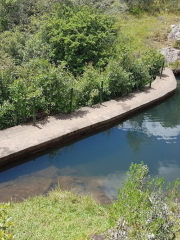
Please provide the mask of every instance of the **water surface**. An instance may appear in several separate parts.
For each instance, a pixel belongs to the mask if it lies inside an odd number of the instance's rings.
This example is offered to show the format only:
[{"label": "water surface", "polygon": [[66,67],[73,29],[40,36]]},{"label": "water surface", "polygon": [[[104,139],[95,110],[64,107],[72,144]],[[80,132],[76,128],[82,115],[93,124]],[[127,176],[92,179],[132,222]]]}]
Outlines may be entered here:
[{"label": "water surface", "polygon": [[142,161],[149,166],[151,176],[156,177],[164,177],[166,181],[171,181],[180,176],[180,83],[178,80],[178,88],[175,95],[159,105],[125,121],[112,128],[107,131],[94,135],[69,146],[56,150],[52,150],[48,153],[25,163],[0,173],[0,201],[19,200],[32,196],[46,193],[58,184],[64,189],[73,189],[78,193],[90,193],[98,200],[103,203],[110,202],[116,198],[117,192],[117,187],[121,185],[125,178],[131,162],[138,163]]}]

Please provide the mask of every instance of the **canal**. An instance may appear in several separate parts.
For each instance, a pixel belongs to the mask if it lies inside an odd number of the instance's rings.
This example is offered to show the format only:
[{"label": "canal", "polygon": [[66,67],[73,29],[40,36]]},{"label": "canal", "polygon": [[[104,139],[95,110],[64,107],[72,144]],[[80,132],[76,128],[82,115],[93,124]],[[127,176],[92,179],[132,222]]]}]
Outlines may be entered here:
[{"label": "canal", "polygon": [[22,200],[26,198],[40,194],[45,194],[59,184],[62,189],[73,189],[76,193],[81,194],[88,193],[93,195],[96,199],[102,203],[106,203],[111,202],[116,199],[117,191],[117,187],[120,187],[125,178],[131,162],[138,163],[142,161],[149,166],[151,177],[159,177],[163,176],[166,182],[175,180],[176,178],[180,178],[180,81],[178,80],[177,90],[175,95],[159,105],[116,125],[108,130],[97,134],[77,142],[69,146],[51,151],[38,157],[35,157],[17,166],[13,166],[9,169],[0,168],[0,202],[5,202],[11,200]]}]

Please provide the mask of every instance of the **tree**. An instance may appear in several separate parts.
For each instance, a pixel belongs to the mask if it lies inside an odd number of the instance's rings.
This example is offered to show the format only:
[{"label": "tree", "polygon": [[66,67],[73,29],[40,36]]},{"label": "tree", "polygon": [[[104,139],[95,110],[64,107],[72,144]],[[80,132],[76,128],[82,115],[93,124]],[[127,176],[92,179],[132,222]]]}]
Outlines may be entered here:
[{"label": "tree", "polygon": [[75,74],[81,74],[84,68],[88,63],[92,63],[96,67],[104,67],[107,63],[110,56],[110,50],[116,34],[115,22],[111,17],[100,13],[92,9],[87,6],[78,6],[74,5],[70,6],[61,5],[57,5],[57,10],[53,14],[52,18],[48,19],[47,24],[45,28],[44,35],[47,39],[51,46],[52,51],[51,52],[52,61],[56,63],[62,62]]}]

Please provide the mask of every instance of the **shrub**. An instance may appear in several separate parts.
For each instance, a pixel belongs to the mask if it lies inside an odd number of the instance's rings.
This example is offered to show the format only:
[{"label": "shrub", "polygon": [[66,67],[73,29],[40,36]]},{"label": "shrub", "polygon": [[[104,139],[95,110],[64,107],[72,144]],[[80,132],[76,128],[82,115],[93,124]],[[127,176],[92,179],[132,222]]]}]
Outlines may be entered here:
[{"label": "shrub", "polygon": [[12,58],[16,64],[20,64],[22,62],[23,58],[23,50],[25,42],[25,34],[20,32],[19,31],[18,29],[12,32],[10,31],[4,31],[4,32],[0,34],[0,49],[2,50]]},{"label": "shrub", "polygon": [[[10,127],[24,122],[31,118],[32,118],[33,108],[33,98],[35,98],[35,108],[37,113],[42,111],[49,114],[64,113],[69,112],[70,108],[70,90],[74,83],[75,83],[74,76],[62,66],[56,67],[54,65],[50,65],[45,61],[36,61],[31,64],[31,68],[24,68],[24,70],[20,71],[17,79],[14,79],[13,83],[6,86],[4,83],[3,89],[9,89],[5,92],[0,90],[0,101],[1,99],[0,108],[0,129]],[[73,110],[78,106],[73,106]]]},{"label": "shrub", "polygon": [[86,67],[82,76],[77,79],[76,91],[77,91],[80,93],[76,95],[79,97],[74,96],[76,97],[76,106],[84,106],[88,105],[91,106],[99,102],[99,94],[101,82],[101,77],[102,77],[99,71],[97,70],[90,64],[90,65]]},{"label": "shrub", "polygon": [[136,58],[138,57],[128,55],[126,58],[125,62],[123,64],[126,71],[130,73],[131,83],[133,91],[135,89],[139,89],[143,90],[145,85],[149,83],[150,82],[152,77],[151,77],[149,72],[148,69],[147,65],[142,61],[140,57]]},{"label": "shrub", "polygon": [[[163,178],[158,178],[149,180],[149,170],[147,166],[142,164],[133,164],[132,162],[130,170],[127,174],[128,176],[122,186],[123,187],[118,189],[118,201],[114,203],[112,209],[115,213],[116,210],[116,217],[119,213],[120,218],[115,229],[112,231],[110,239],[119,239],[118,237],[124,234],[130,239],[138,240],[151,239],[165,240],[174,239],[176,232],[180,230],[179,225],[180,217],[180,205],[177,201],[177,197],[180,195],[180,191],[179,186],[180,183],[178,179],[174,182],[172,188],[170,183],[168,185],[165,192]],[[125,229],[126,233],[122,233],[123,229]]]},{"label": "shrub", "polygon": [[175,74],[179,74],[180,72],[180,61],[178,60],[175,61],[175,62],[171,64],[171,68]]},{"label": "shrub", "polygon": [[145,65],[148,70],[149,73],[151,77],[152,78],[158,74],[159,74],[159,72],[163,64],[164,58],[164,57],[161,53],[154,49],[150,49],[148,50],[143,53],[142,52],[141,59],[142,63]]},{"label": "shrub", "polygon": [[132,87],[130,79],[130,74],[124,70],[123,69],[121,66],[121,62],[117,60],[113,60],[111,61],[110,61],[106,69],[107,79],[108,77],[108,83],[110,95],[113,98],[121,96],[126,94],[132,91]]},{"label": "shrub", "polygon": [[12,72],[10,72],[14,70],[14,67],[10,67],[5,69],[3,68],[5,67],[2,67],[3,69],[0,69],[0,104],[4,103],[2,102],[9,99],[10,92],[9,91],[9,84],[13,83],[14,78]]},{"label": "shrub", "polygon": [[44,30],[45,38],[47,36],[47,41],[51,44],[52,53],[51,51],[52,59],[55,63],[61,62],[65,63],[68,67],[75,75],[80,74],[83,72],[85,66],[90,63],[97,67],[103,67],[107,64],[110,53],[110,49],[114,40],[115,35],[116,31],[113,19],[107,15],[104,15],[100,13],[95,11],[87,6],[65,6],[57,5],[57,9],[54,13],[52,17],[47,21],[46,29]]},{"label": "shrub", "polygon": [[38,85],[42,90],[42,98],[44,99],[45,105],[44,110],[52,114],[65,112],[65,113],[69,112],[70,104],[70,90],[73,86],[74,78],[74,76],[61,65],[56,68],[53,64],[52,66],[49,66],[48,70],[41,73],[37,75],[35,80]]}]

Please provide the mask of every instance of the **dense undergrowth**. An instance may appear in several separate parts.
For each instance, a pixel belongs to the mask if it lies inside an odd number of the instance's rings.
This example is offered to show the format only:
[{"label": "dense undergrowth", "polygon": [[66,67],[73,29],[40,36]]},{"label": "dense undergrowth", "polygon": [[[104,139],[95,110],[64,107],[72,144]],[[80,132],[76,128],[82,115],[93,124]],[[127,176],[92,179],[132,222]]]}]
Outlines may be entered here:
[{"label": "dense undergrowth", "polygon": [[[89,239],[90,236],[103,234],[106,239],[113,240],[123,239],[142,240],[148,239],[163,240],[178,239],[178,233],[180,230],[180,205],[178,199],[180,193],[179,186],[180,182],[177,180],[171,185],[169,183],[165,189],[163,178],[152,179],[149,175],[149,170],[147,166],[142,164],[132,164],[128,173],[125,181],[118,190],[118,200],[111,205],[105,206],[100,205],[91,196],[79,196],[72,192],[68,191],[62,191],[59,186],[58,188],[49,192],[48,196],[39,196],[15,203],[11,202],[7,210],[0,215],[0,220],[3,224],[0,225],[0,234],[4,234],[4,238],[0,237],[0,239],[12,239],[12,235],[16,239],[51,239],[72,240]],[[8,219],[7,215],[11,216],[12,222]]]},{"label": "dense undergrowth", "polygon": [[[1,62],[0,71],[0,130],[9,127],[31,120],[33,113],[33,103],[35,107],[36,114],[41,113],[44,115],[63,113],[67,113],[84,106],[90,106],[100,102],[100,99],[106,100],[127,94],[136,89],[142,90],[146,84],[149,84],[159,72],[164,58],[153,47],[147,47],[140,51],[132,44],[134,40],[122,31],[122,26],[119,22],[118,15],[111,16],[113,9],[117,9],[117,5],[122,7],[119,14],[126,10],[131,12],[131,8],[136,6],[130,2],[124,3],[116,1],[112,3],[108,2],[93,1],[88,3],[85,1],[34,1],[26,2],[23,0],[6,1],[0,0],[0,58]],[[136,5],[140,9],[144,6]],[[127,8],[122,8],[125,4]]]}]

